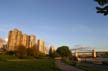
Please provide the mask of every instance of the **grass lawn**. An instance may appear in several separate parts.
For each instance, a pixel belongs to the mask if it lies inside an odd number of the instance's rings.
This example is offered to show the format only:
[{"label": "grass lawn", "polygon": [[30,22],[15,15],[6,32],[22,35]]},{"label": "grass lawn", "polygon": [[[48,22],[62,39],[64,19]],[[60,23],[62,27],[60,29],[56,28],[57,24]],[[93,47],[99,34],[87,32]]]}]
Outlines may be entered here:
[{"label": "grass lawn", "polygon": [[[8,55],[0,55],[0,60],[7,60],[16,59],[20,59],[16,56]],[[34,59],[34,57],[30,56],[26,56],[22,59]]]},{"label": "grass lawn", "polygon": [[0,61],[0,71],[60,71],[56,65],[55,64],[54,60],[52,59],[39,59],[33,60],[31,59],[27,61]]},{"label": "grass lawn", "polygon": [[0,55],[0,59],[4,60],[13,59],[18,59],[18,57],[17,56],[7,55]]}]

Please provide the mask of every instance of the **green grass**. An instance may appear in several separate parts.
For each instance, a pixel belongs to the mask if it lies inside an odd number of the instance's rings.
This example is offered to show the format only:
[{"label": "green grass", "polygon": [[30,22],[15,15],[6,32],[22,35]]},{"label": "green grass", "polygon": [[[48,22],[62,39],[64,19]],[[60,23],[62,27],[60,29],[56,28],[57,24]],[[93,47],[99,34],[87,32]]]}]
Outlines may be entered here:
[{"label": "green grass", "polygon": [[52,59],[36,59],[36,60],[22,61],[9,61],[3,62],[5,61],[0,61],[0,71],[60,71],[56,65],[55,64],[54,60]]},{"label": "green grass", "polygon": [[10,55],[0,55],[0,59],[18,59],[18,57]]},{"label": "green grass", "polygon": [[[0,61],[5,61],[10,60],[19,59],[17,56],[7,55],[0,55]],[[23,59],[34,59],[34,57],[32,56],[27,56],[23,57]]]}]

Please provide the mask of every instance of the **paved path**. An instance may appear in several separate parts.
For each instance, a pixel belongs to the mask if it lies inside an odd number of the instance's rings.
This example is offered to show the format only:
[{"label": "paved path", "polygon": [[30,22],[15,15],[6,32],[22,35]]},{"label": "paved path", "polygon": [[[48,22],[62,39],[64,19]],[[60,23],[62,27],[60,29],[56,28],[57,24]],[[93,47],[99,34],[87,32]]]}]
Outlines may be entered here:
[{"label": "paved path", "polygon": [[64,71],[84,71],[82,70],[69,65],[65,64],[61,61],[60,60],[56,60],[56,63],[61,70]]}]

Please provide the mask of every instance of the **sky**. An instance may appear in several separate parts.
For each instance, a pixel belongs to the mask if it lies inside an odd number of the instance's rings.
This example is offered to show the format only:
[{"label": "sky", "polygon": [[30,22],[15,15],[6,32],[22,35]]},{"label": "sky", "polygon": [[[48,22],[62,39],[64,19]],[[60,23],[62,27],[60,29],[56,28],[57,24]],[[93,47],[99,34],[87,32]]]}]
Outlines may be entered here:
[{"label": "sky", "polygon": [[103,49],[105,50],[108,49],[108,16],[104,16],[101,14],[97,14],[96,11],[95,7],[99,5],[93,0],[0,0],[0,37],[3,38],[7,38],[8,36],[8,32],[13,29],[16,28],[17,28],[22,31],[22,32],[31,35],[29,34],[33,34],[35,35],[37,39],[42,39],[44,40],[46,45],[52,45],[56,47],[62,46],[65,45],[69,46],[70,48],[74,48],[75,45],[84,45],[89,46],[94,48]]}]

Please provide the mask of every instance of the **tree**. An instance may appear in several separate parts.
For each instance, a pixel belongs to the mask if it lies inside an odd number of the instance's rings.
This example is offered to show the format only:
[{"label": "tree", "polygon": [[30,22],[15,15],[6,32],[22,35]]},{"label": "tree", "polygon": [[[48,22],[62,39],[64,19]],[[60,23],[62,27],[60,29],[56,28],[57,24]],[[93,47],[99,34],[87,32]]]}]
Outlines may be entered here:
[{"label": "tree", "polygon": [[36,43],[33,47],[29,48],[27,48],[27,56],[32,56],[38,58],[40,55],[40,53],[37,49]]},{"label": "tree", "polygon": [[33,56],[37,58],[38,56],[39,58],[39,53],[37,49],[37,46],[35,44],[32,48],[33,52],[32,50],[33,54]]},{"label": "tree", "polygon": [[59,55],[63,58],[70,58],[72,54],[71,55],[71,51],[70,51],[68,46],[60,46],[62,47],[58,47],[56,51],[58,54],[59,52]]},{"label": "tree", "polygon": [[27,56],[33,56],[34,52],[33,54],[34,51],[33,48],[29,48],[25,49],[27,50]]},{"label": "tree", "polygon": [[54,59],[56,57],[60,57],[60,54],[55,51],[53,54]]},{"label": "tree", "polygon": [[[36,44],[32,47],[31,46],[32,52],[32,57],[33,55],[36,59],[37,58],[45,56],[45,54],[40,52],[37,47]],[[30,52],[31,54],[31,51]]]},{"label": "tree", "polygon": [[18,46],[17,47],[16,52],[16,56],[20,57],[18,58],[23,58],[27,55],[26,48],[22,45]]},{"label": "tree", "polygon": [[97,11],[97,13],[100,13],[106,15],[104,16],[108,15],[108,0],[95,0],[100,6],[101,7],[96,7]]}]

